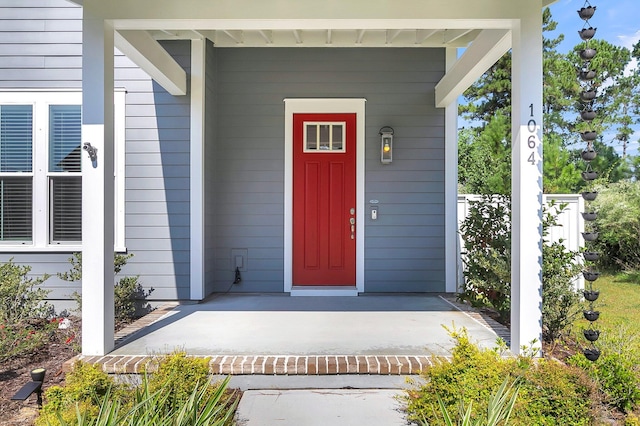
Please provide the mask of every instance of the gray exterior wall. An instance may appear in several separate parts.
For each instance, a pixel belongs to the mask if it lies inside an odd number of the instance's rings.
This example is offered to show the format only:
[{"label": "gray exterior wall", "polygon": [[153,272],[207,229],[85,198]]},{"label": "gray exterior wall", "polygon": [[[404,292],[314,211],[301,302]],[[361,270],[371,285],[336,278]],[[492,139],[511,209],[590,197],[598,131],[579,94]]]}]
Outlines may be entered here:
[{"label": "gray exterior wall", "polygon": [[[115,87],[126,89],[126,219],[126,244],[128,251],[135,254],[121,274],[140,275],[143,286],[154,289],[149,299],[189,299],[189,119],[190,109],[188,96],[176,97],[169,95],[127,58],[122,55],[115,55]],[[0,0],[0,89],[77,89],[81,88],[82,9],[64,0]],[[64,282],[55,277],[55,273],[68,270],[70,253],[10,253],[3,250],[0,254],[0,262],[4,262],[13,256],[15,263],[32,265],[32,274],[53,274],[45,285],[50,291],[51,300],[66,299],[75,291],[80,291],[81,284]],[[162,42],[165,47],[188,72],[190,64],[190,43],[186,41]],[[60,302],[56,306],[65,307],[73,305]]]},{"label": "gray exterior wall", "polygon": [[[376,222],[367,218],[365,233],[365,292],[395,291],[444,292],[444,110],[434,108],[434,86],[444,73],[444,49],[317,49],[283,48],[257,49],[241,48],[237,49],[216,49],[215,103],[218,109],[214,184],[216,193],[215,214],[208,215],[209,225],[215,228],[215,268],[213,287],[218,291],[227,291],[233,279],[232,249],[247,249],[248,262],[241,285],[231,287],[231,291],[283,292],[284,124],[284,98],[366,98],[366,200],[379,200],[379,218]],[[388,166],[379,163],[380,142],[378,131],[383,125],[395,128],[394,162]]]},{"label": "gray exterior wall", "polygon": [[[284,98],[314,98],[345,97],[366,98],[366,169],[365,200],[379,200],[379,220],[366,219],[365,264],[365,288],[367,292],[400,291],[444,292],[444,111],[433,107],[434,85],[444,73],[444,49],[217,49],[207,44],[205,147],[205,269],[206,291],[277,292],[283,291],[284,171]],[[153,290],[149,300],[189,299],[189,155],[189,97],[171,97],[127,58],[117,54],[115,61],[116,87],[126,89],[126,247],[134,256],[122,273],[141,276],[142,285]],[[81,9],[63,0],[0,0],[0,89],[78,89],[81,85]],[[2,253],[0,262],[13,257],[16,263],[32,265],[34,274],[55,273],[67,270],[70,252],[42,253]],[[379,164],[379,128],[391,125],[395,130],[394,162],[390,165]],[[46,284],[52,299],[65,299],[80,288],[80,283],[68,283],[53,277]],[[188,41],[163,42],[162,44],[189,73],[190,45]],[[241,285],[231,286],[234,277],[232,255],[234,248],[248,254]]]}]

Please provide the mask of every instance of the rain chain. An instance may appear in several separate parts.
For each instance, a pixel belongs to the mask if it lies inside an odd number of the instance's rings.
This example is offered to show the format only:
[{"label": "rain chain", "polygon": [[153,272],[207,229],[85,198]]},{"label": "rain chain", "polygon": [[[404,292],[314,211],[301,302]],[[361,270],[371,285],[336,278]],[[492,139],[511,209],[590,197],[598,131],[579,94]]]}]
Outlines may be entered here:
[{"label": "rain chain", "polygon": [[[582,120],[586,123],[588,130],[581,132],[582,139],[587,145],[580,155],[587,165],[582,173],[582,177],[587,183],[587,191],[581,194],[588,206],[597,196],[597,192],[593,191],[593,181],[598,178],[598,173],[592,169],[591,162],[597,154],[594,148],[594,142],[597,137],[597,132],[593,130],[592,121],[597,117],[593,109],[596,96],[595,86],[593,82],[596,76],[596,72],[590,68],[591,61],[596,55],[596,50],[590,47],[590,42],[597,29],[590,26],[589,19],[594,15],[596,8],[586,0],[584,6],[578,11],[579,17],[585,21],[583,29],[579,31],[580,38],[585,42],[585,48],[580,51],[580,57],[583,62],[578,74],[582,89],[580,96],[582,107],[580,114]],[[587,208],[582,215],[586,223],[585,230],[582,234],[587,244],[587,248],[583,253],[585,264],[583,276],[587,284],[583,292],[584,297],[589,304],[588,309],[583,310],[583,315],[589,322],[589,327],[583,331],[585,339],[589,342],[589,346],[583,349],[584,356],[591,361],[596,361],[600,355],[600,351],[595,345],[601,331],[595,328],[594,322],[598,320],[599,311],[594,310],[594,302],[598,299],[599,291],[593,289],[593,283],[600,275],[594,268],[592,262],[598,260],[600,254],[594,251],[588,246],[598,239],[598,233],[595,227],[596,213]]]}]

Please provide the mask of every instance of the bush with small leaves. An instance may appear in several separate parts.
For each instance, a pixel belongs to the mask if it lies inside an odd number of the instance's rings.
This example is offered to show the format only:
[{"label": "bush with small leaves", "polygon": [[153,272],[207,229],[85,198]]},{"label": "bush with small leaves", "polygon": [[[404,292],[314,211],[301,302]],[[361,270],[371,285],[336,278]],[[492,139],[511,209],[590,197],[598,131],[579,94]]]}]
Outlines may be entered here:
[{"label": "bush with small leaves", "polygon": [[73,369],[65,376],[65,386],[53,386],[47,389],[44,395],[45,403],[36,422],[36,426],[61,426],[73,422],[76,418],[76,406],[82,411],[87,419],[94,419],[98,415],[101,398],[108,394],[112,397],[123,397],[126,393],[124,386],[116,384],[114,380],[97,366],[79,361],[73,364]]},{"label": "bush with small leaves", "polygon": [[229,378],[214,384],[210,384],[208,370],[208,359],[189,357],[183,352],[178,352],[158,358],[150,368],[154,373],[145,374],[140,385],[135,387],[117,383],[98,367],[77,361],[71,372],[67,375],[65,385],[51,387],[45,393],[45,403],[35,426],[98,426],[140,425],[157,426],[191,426],[195,425],[230,426],[239,399],[238,394],[227,389]]},{"label": "bush with small leaves", "polygon": [[203,383],[208,381],[209,373],[209,358],[187,356],[186,352],[182,351],[178,351],[161,358],[157,365],[157,369],[150,374],[149,383],[149,391],[155,392],[161,389],[166,396],[166,403],[164,409],[171,410],[177,405],[185,401],[198,383]]},{"label": "bush with small leaves", "polygon": [[[143,301],[153,292],[153,288],[146,290],[143,288],[139,280],[139,276],[127,276],[118,279],[114,286],[114,301],[115,319],[119,322],[127,322],[134,318],[140,314],[149,312],[152,308]],[[56,274],[60,279],[71,282],[80,281],[82,278],[82,253],[73,253],[72,257],[68,259],[71,265],[71,269],[66,272]],[[118,275],[122,269],[133,256],[133,253],[125,254],[114,253],[114,275]],[[78,305],[78,310],[81,310],[81,295],[75,292],[71,295]]]},{"label": "bush with small leaves", "polygon": [[49,291],[39,287],[48,279],[48,274],[38,278],[28,277],[32,267],[17,265],[11,259],[0,266],[0,361],[4,361],[12,358],[29,356],[48,342],[51,333],[55,328],[46,318],[53,313],[53,309],[45,300]]},{"label": "bush with small leaves", "polygon": [[601,349],[601,355],[595,362],[589,361],[580,353],[569,358],[568,362],[581,368],[594,379],[605,396],[605,402],[623,412],[629,412],[640,405],[640,348],[638,344],[639,335],[633,335],[625,325],[618,325],[610,329],[601,330],[601,337],[598,342]]},{"label": "bush with small leaves", "polygon": [[457,412],[461,402],[466,407],[471,407],[471,418],[479,418],[486,414],[492,393],[506,380],[518,380],[519,393],[509,424],[526,426],[541,424],[574,425],[589,425],[593,422],[592,400],[595,390],[593,382],[582,370],[548,360],[540,360],[527,357],[503,357],[499,349],[481,349],[471,342],[465,329],[449,331],[456,342],[451,359],[441,358],[432,366],[427,368],[422,375],[424,383],[407,391],[406,401],[409,421],[425,421],[430,425],[444,425],[438,400],[441,400],[446,410],[451,413]]}]

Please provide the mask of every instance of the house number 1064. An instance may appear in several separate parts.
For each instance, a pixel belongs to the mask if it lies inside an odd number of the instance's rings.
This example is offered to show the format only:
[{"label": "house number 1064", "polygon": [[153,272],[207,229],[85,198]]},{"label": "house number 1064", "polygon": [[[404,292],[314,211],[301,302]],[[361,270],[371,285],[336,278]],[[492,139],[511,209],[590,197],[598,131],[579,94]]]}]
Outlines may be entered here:
[{"label": "house number 1064", "polygon": [[[535,150],[537,141],[536,136],[537,123],[536,123],[535,119],[531,118],[527,124],[527,130],[529,135],[527,141],[527,146],[532,150],[526,161],[532,165],[535,165]],[[530,116],[533,117],[534,115],[533,104],[530,104]]]}]

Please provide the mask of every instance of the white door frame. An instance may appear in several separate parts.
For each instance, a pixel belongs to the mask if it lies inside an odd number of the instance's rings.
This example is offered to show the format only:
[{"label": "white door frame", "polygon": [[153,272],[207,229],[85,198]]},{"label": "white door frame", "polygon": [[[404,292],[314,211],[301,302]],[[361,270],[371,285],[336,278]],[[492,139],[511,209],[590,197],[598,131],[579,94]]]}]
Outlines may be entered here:
[{"label": "white door frame", "polygon": [[[325,296],[336,295],[356,295],[364,291],[364,225],[365,217],[364,212],[365,152],[365,99],[359,98],[351,99],[284,99],[285,105],[285,135],[284,158],[284,292],[293,295]],[[356,280],[355,287],[323,286],[324,287],[306,286],[302,289],[293,287],[292,279],[293,261],[293,117],[294,113],[356,113],[356,142],[357,146],[356,157]]]}]

